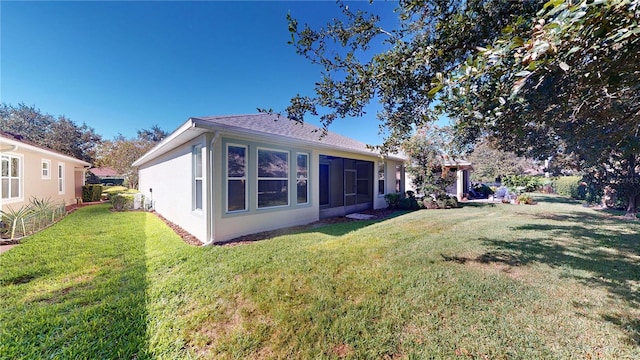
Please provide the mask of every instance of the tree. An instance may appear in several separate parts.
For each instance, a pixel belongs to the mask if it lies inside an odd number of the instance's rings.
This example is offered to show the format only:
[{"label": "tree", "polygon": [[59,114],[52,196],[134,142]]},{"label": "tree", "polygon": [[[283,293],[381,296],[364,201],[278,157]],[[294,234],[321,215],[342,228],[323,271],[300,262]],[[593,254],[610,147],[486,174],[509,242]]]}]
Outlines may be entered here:
[{"label": "tree", "polygon": [[571,1],[551,0],[532,22],[517,20],[503,30],[503,34],[495,39],[492,44],[482,48],[446,80],[447,90],[442,96],[443,108],[458,120],[457,127],[467,140],[480,132],[496,139],[502,148],[533,156],[544,157],[558,152],[574,156],[592,181],[597,181],[600,186],[609,185],[628,198],[627,215],[634,218],[640,198],[640,83],[640,0],[599,1],[581,1],[574,5]]},{"label": "tree", "polygon": [[363,115],[369,102],[378,101],[383,109],[377,115],[388,135],[381,149],[385,151],[395,149],[417,129],[435,118],[434,109],[444,111],[455,121],[459,151],[470,151],[479,137],[489,136],[495,139],[500,148],[539,159],[560,153],[576,157],[585,170],[603,166],[622,177],[611,185],[626,188],[629,215],[635,213],[640,192],[638,112],[639,0],[530,1],[474,0],[408,0],[399,2],[397,29],[383,29],[379,16],[365,11],[351,11],[347,5],[339,4],[343,14],[322,28],[300,27],[295,19],[289,15],[289,27],[297,52],[323,68],[321,80],[316,83],[314,96],[295,95],[286,111],[288,117],[303,122],[306,115],[319,115],[325,127],[338,118]]},{"label": "tree", "polygon": [[22,136],[27,140],[56,151],[91,163],[95,155],[95,148],[102,140],[100,135],[96,134],[94,129],[89,127],[85,124],[79,126],[69,119],[61,115],[57,119],[48,114],[44,114],[38,109],[33,106],[27,106],[22,103],[14,106],[3,103],[0,107],[0,130]]},{"label": "tree", "polygon": [[168,132],[162,130],[156,123],[149,129],[137,130],[138,139],[154,143],[160,142],[161,141],[168,136]]},{"label": "tree", "polygon": [[130,165],[143,155],[169,134],[162,130],[155,124],[150,130],[146,129],[138,130],[138,137],[129,139],[120,134],[112,140],[103,142],[97,152],[96,166],[103,167],[110,167],[116,170],[120,174],[124,176],[126,186],[133,188],[138,188],[138,171]]},{"label": "tree", "polygon": [[455,182],[455,173],[449,173],[444,166],[447,150],[447,146],[450,142],[448,131],[433,125],[426,125],[420,129],[401,146],[409,159],[406,164],[406,171],[410,174],[414,186],[419,193],[428,194],[435,194],[436,197],[446,194],[446,188]]},{"label": "tree", "polygon": [[435,119],[432,108],[436,93],[442,88],[443,75],[449,72],[466,59],[476,47],[486,45],[499,35],[500,30],[511,22],[513,14],[532,15],[542,6],[535,1],[474,0],[463,1],[441,0],[401,0],[396,11],[399,25],[393,29],[383,29],[380,16],[363,10],[353,11],[346,4],[338,3],[342,14],[322,28],[314,29],[307,25],[300,29],[297,20],[289,15],[289,27],[292,37],[291,42],[298,53],[323,68],[321,80],[315,84],[315,96],[295,95],[285,112],[289,118],[302,122],[307,115],[319,116],[325,128],[338,118],[363,115],[369,102],[376,101],[382,106],[378,116],[380,128],[388,134],[381,149],[385,151],[397,149],[414,131]]},{"label": "tree", "polygon": [[496,179],[501,178],[505,175],[516,175],[523,174],[524,171],[535,166],[533,162],[517,155],[512,152],[497,149],[495,144],[493,144],[487,139],[482,139],[479,143],[475,144],[473,151],[467,156],[467,160],[473,164],[473,176],[476,181],[489,182],[497,181]]}]

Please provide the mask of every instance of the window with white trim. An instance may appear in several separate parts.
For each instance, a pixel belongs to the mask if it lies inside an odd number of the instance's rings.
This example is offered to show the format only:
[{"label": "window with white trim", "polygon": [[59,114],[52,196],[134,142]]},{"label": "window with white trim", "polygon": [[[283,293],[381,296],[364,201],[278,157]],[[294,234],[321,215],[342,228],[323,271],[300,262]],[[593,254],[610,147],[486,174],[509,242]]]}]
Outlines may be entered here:
[{"label": "window with white trim", "polygon": [[308,170],[309,170],[309,155],[305,153],[298,153],[297,156],[296,181],[297,183],[297,204],[305,204],[309,203],[308,195],[309,193]]},{"label": "window with white trim", "polygon": [[265,208],[289,205],[289,152],[285,151],[266,149],[257,149],[258,156],[257,187],[257,208]]},{"label": "window with white trim", "polygon": [[246,169],[247,147],[242,145],[235,145],[227,144],[227,164],[226,168],[227,174],[227,211],[230,212],[242,211],[247,210],[247,173]]},{"label": "window with white trim", "polygon": [[19,157],[8,155],[1,155],[1,175],[2,199],[17,199],[21,198],[21,171],[20,167],[21,163],[21,158]]},{"label": "window with white trim", "polygon": [[58,193],[60,194],[64,194],[65,192],[65,188],[64,169],[64,163],[58,163]]},{"label": "window with white trim", "polygon": [[51,177],[51,164],[50,160],[42,159],[41,168],[41,178],[44,179],[50,179]]},{"label": "window with white trim", "polygon": [[202,164],[202,145],[195,145],[192,150],[193,186],[193,210],[203,210],[203,187]]},{"label": "window with white trim", "polygon": [[380,161],[379,163],[378,161],[378,193],[379,195],[383,195],[386,193],[385,184],[386,173],[385,169],[385,165],[384,161]]},{"label": "window with white trim", "polygon": [[397,164],[395,168],[396,170],[396,184],[395,189],[396,193],[398,193],[402,192],[402,177],[403,171],[402,166],[401,164]]}]

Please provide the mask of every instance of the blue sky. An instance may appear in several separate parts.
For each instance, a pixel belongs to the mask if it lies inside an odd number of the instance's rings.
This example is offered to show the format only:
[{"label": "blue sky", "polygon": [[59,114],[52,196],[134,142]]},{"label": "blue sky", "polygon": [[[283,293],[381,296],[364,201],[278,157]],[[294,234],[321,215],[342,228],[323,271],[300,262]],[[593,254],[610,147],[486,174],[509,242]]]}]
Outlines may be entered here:
[{"label": "blue sky", "polygon": [[[313,84],[320,79],[320,69],[301,56],[287,42],[290,38],[286,19],[287,11],[302,24],[324,24],[340,12],[334,1],[305,2],[225,2],[211,1],[189,2],[30,2],[0,1],[1,32],[0,101],[15,105],[21,102],[38,107],[41,111],[55,116],[64,115],[79,124],[85,123],[108,140],[120,133],[128,137],[136,137],[136,130],[157,124],[164,130],[173,131],[189,117],[196,116],[255,113],[257,107],[283,110],[295,94],[313,95]],[[381,143],[375,111],[371,111],[361,119],[338,119],[329,130],[372,144]],[[376,10],[390,17],[384,21],[395,21],[392,2],[373,4],[360,2],[352,5]]]}]

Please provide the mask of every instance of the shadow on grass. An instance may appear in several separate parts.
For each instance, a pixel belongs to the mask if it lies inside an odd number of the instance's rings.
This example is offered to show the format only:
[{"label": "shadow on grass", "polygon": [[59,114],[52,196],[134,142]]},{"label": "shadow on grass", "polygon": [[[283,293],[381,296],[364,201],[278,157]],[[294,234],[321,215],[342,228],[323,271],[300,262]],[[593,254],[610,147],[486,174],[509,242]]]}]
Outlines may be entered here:
[{"label": "shadow on grass", "polygon": [[[557,268],[562,267],[566,269],[565,276],[571,277],[588,286],[602,288],[613,296],[623,299],[633,308],[640,306],[640,293],[637,289],[640,279],[640,244],[639,227],[634,223],[612,218],[598,214],[563,214],[542,216],[547,222],[512,227],[516,231],[525,231],[529,233],[540,234],[540,237],[525,237],[514,241],[486,238],[480,239],[486,244],[499,250],[482,254],[473,261],[503,263],[513,266],[525,265],[531,263],[540,263]],[[628,334],[630,343],[640,346],[640,322],[635,319],[627,319],[622,315],[604,315],[603,319],[619,326]]]},{"label": "shadow on grass", "polygon": [[379,218],[367,220],[361,220],[347,219],[344,217],[337,217],[325,219],[311,224],[291,227],[256,233],[238,237],[230,240],[214,242],[214,245],[222,246],[229,245],[234,245],[259,241],[268,240],[280,236],[300,234],[307,234],[318,233],[330,236],[337,237],[342,236],[374,224],[407,214],[412,211],[399,210],[385,216]]},{"label": "shadow on grass", "polygon": [[539,193],[534,193],[534,197],[537,202],[542,202],[558,204],[580,204],[583,202],[582,201],[571,199],[563,196],[557,195],[551,195]]},{"label": "shadow on grass", "polygon": [[[48,269],[45,275],[26,282],[12,281],[14,286],[3,289],[0,301],[4,309],[0,334],[0,352],[7,358],[112,358],[144,359],[150,358],[147,331],[147,275],[145,241],[145,220],[133,221],[128,215],[112,213],[105,207],[94,207],[76,211],[63,221],[30,240],[34,246],[23,245],[13,253],[17,258],[29,256],[28,252],[40,247],[46,247],[49,254],[40,256],[26,267]],[[3,259],[3,265],[10,266],[16,274],[22,271],[28,273],[30,269],[22,269],[10,259]],[[89,236],[78,235],[79,229],[86,229]],[[146,219],[146,216],[133,216],[137,219]],[[10,298],[15,300],[4,304]]]}]

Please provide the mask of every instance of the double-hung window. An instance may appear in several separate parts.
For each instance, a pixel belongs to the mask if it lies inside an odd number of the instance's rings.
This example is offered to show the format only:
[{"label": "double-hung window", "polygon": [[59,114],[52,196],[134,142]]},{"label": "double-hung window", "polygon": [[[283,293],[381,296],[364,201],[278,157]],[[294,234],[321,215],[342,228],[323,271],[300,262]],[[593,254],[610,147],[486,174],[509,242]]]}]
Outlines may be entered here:
[{"label": "double-hung window", "polygon": [[230,212],[242,211],[247,210],[247,173],[246,169],[247,151],[247,147],[242,145],[233,145],[229,144],[227,147],[227,211]]},{"label": "double-hung window", "polygon": [[297,156],[296,183],[297,181],[297,204],[305,204],[309,203],[308,195],[309,191],[308,173],[309,163],[309,158],[308,154],[304,153],[298,153]]},{"label": "double-hung window", "polygon": [[2,199],[19,199],[21,195],[20,177],[21,173],[20,164],[21,166],[21,158],[19,157],[8,155],[1,155],[1,177]]},{"label": "double-hung window", "polygon": [[44,179],[50,179],[51,177],[51,164],[50,160],[42,159],[41,168],[41,178]]},{"label": "double-hung window", "polygon": [[386,176],[385,171],[385,163],[381,160],[378,164],[378,194],[383,196],[386,192],[385,185],[385,180]]},{"label": "double-hung window", "polygon": [[64,194],[65,192],[65,188],[64,169],[64,163],[58,163],[58,193],[60,194]]},{"label": "double-hung window", "polygon": [[258,177],[257,196],[258,208],[265,208],[289,205],[289,152],[283,151],[258,148]]},{"label": "double-hung window", "polygon": [[202,145],[193,146],[192,152],[192,156],[193,180],[193,210],[202,210],[203,206],[203,187],[202,164]]}]

